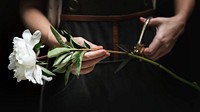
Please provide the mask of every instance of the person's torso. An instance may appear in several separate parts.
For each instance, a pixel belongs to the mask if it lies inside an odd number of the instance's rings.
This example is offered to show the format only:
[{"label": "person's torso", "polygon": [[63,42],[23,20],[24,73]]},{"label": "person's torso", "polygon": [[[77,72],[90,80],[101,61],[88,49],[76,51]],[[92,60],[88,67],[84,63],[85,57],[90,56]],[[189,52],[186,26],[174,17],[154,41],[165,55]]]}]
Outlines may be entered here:
[{"label": "person's torso", "polygon": [[69,14],[92,15],[122,15],[131,13],[136,12],[138,12],[152,8],[153,8],[152,1],[153,0],[63,0],[63,13]]}]

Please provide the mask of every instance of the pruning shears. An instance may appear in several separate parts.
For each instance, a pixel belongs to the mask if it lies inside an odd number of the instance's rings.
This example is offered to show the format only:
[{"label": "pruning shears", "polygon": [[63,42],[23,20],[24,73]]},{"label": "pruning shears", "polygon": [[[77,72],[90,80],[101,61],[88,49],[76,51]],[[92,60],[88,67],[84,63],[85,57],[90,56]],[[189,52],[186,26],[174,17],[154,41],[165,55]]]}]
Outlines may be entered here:
[{"label": "pruning shears", "polygon": [[152,17],[149,17],[146,19],[141,32],[140,35],[139,39],[137,43],[134,47],[134,53],[138,55],[142,55],[145,48],[144,44],[141,44],[142,39],[147,26],[151,18]]}]

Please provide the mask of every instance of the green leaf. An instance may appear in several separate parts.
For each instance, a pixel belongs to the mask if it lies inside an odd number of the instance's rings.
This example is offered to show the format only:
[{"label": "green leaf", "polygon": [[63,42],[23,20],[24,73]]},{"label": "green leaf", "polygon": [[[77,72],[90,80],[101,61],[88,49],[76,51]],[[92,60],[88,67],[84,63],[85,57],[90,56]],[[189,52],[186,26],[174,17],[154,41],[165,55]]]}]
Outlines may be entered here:
[{"label": "green leaf", "polygon": [[76,52],[71,52],[67,54],[64,54],[59,57],[58,56],[54,62],[53,67],[56,67],[61,66],[68,63],[72,60],[73,60],[73,63],[76,56],[80,51],[74,51]]},{"label": "green leaf", "polygon": [[115,73],[116,73],[122,69],[122,67],[123,69],[125,65],[132,59],[133,59],[133,57],[129,57],[125,59],[119,66],[115,71]]},{"label": "green leaf", "polygon": [[76,57],[76,75],[79,77],[82,64],[83,56],[86,51],[83,51],[79,52],[79,53]]},{"label": "green leaf", "polygon": [[127,53],[131,52],[131,51],[128,47],[123,44],[118,44],[117,47],[121,50]]},{"label": "green leaf", "polygon": [[56,74],[55,74],[42,66],[38,65],[39,66],[40,66],[42,70],[45,74],[45,75],[50,76],[56,76]]},{"label": "green leaf", "polygon": [[71,58],[73,61],[76,57],[81,51],[76,51],[74,52],[73,52],[72,56],[71,54]]},{"label": "green leaf", "polygon": [[37,65],[41,65],[41,66],[49,64],[47,62],[39,61],[37,61]]},{"label": "green leaf", "polygon": [[42,43],[38,42],[40,43],[38,43],[33,47],[35,48],[33,48],[36,53],[40,50]]},{"label": "green leaf", "polygon": [[52,32],[61,46],[65,47],[69,47],[62,39],[60,33],[52,26],[50,26],[50,28]]},{"label": "green leaf", "polygon": [[70,52],[69,48],[63,47],[55,47],[57,48],[53,48],[52,50],[49,50],[47,55],[49,59],[50,58],[57,57],[58,56],[65,53]]},{"label": "green leaf", "polygon": [[62,33],[67,40],[71,46],[71,47],[76,48],[84,48],[78,44],[68,32],[64,31],[62,31]]},{"label": "green leaf", "polygon": [[60,56],[55,59],[53,66],[54,67],[58,66],[63,60],[64,58],[68,56],[68,54],[64,54]]},{"label": "green leaf", "polygon": [[[72,59],[72,55],[69,55],[65,57],[59,65],[60,66],[65,65],[68,63],[70,63],[68,62]],[[54,65],[57,66],[58,66],[58,65]]]},{"label": "green leaf", "polygon": [[65,72],[67,68],[67,64],[65,65],[59,66],[53,70],[53,72],[60,73],[64,73]]},{"label": "green leaf", "polygon": [[88,43],[87,44],[85,40],[84,43],[84,47],[90,49],[90,47]]},{"label": "green leaf", "polygon": [[61,59],[61,62],[54,67],[58,67],[52,71],[59,73],[64,73],[65,72],[67,67],[71,65],[73,65],[74,61],[75,63],[75,58],[79,53],[81,51],[75,51],[77,52],[73,52],[73,54],[66,56],[65,55],[63,59]]},{"label": "green leaf", "polygon": [[70,45],[74,46],[72,47],[75,48],[80,49],[84,47],[80,46],[71,36],[70,43]]},{"label": "green leaf", "polygon": [[64,30],[61,30],[61,32],[63,35],[67,40],[67,42],[70,42],[71,37],[72,37],[69,33]]},{"label": "green leaf", "polygon": [[73,64],[72,64],[68,66],[66,71],[64,79],[65,79],[65,85],[67,85],[69,79],[70,73],[71,68]]}]

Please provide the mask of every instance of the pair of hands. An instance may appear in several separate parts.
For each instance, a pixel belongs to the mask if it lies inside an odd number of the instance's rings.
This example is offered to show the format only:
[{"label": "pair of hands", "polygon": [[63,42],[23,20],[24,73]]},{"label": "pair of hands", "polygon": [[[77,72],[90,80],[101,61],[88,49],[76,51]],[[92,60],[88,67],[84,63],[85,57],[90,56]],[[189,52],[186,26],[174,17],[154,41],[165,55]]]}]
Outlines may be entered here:
[{"label": "pair of hands", "polygon": [[[178,38],[183,32],[185,27],[185,23],[181,21],[174,16],[169,18],[161,17],[152,18],[149,23],[149,24],[147,25],[156,27],[157,32],[153,40],[149,46],[144,49],[143,54],[146,57],[155,61],[156,60],[167,54],[171,51],[175,44]],[[110,56],[110,53],[105,50],[102,46],[95,45],[90,42],[89,42],[81,37],[78,37],[74,39],[81,45],[83,45],[83,40],[87,41],[87,42],[90,46],[93,49],[97,49],[97,50],[86,52],[83,58],[82,67],[80,73],[81,74],[86,74],[92,71],[97,63],[109,56]],[[71,72],[73,74],[75,74],[75,67],[76,66],[72,67]],[[141,17],[140,18],[141,22],[145,22],[145,18]]]}]

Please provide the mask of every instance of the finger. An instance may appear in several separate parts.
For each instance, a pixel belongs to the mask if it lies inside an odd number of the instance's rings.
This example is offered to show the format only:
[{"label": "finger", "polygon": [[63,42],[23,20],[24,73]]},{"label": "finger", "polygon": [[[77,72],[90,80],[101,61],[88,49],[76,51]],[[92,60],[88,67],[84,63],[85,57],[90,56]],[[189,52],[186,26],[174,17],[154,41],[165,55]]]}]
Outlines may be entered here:
[{"label": "finger", "polygon": [[159,41],[161,40],[155,37],[152,42],[149,46],[150,47],[145,48],[143,53],[145,54],[143,55],[151,56],[152,55],[161,47],[162,43],[163,42]]},{"label": "finger", "polygon": [[111,54],[109,53],[105,50],[103,49],[99,49],[101,50],[96,50],[87,52],[84,54],[83,61],[85,61],[94,59],[105,56],[105,55],[109,56]]},{"label": "finger", "polygon": [[84,46],[84,42],[85,42],[89,45],[91,49],[102,49],[104,47],[102,46],[96,45],[92,43],[81,37],[75,37],[74,39],[80,46]]},{"label": "finger", "polygon": [[[155,18],[151,17],[150,22],[149,20],[148,26],[158,26],[160,23],[160,18],[159,17]],[[141,22],[145,23],[146,19],[147,18],[141,17],[139,18]]]},{"label": "finger", "polygon": [[87,68],[92,66],[96,64],[102,60],[108,57],[108,55],[106,53],[104,56],[94,59],[87,61],[83,61],[82,66],[82,68]]},{"label": "finger", "polygon": [[[93,66],[102,60],[108,57],[109,55],[111,55],[106,53],[105,55],[94,59],[88,60],[82,62],[81,70],[81,72],[83,68],[84,69],[89,68]],[[76,67],[74,64],[71,69],[73,71],[77,70],[76,69]]]},{"label": "finger", "polygon": [[158,50],[158,53],[154,54],[156,55],[152,57],[155,61],[156,60],[164,56],[170,52],[175,44],[175,42],[171,42],[168,46],[168,44],[165,45],[164,43]]},{"label": "finger", "polygon": [[[105,54],[105,55],[91,60],[83,61],[81,66],[81,70],[83,68],[87,68],[93,66],[102,60],[108,57],[110,55]],[[71,69],[74,69],[75,71],[76,67],[74,64]]]},{"label": "finger", "polygon": [[[85,74],[91,72],[96,64],[107,57],[109,56],[105,55],[106,56],[98,58],[91,60],[87,61],[83,61],[80,72],[80,74]],[[76,67],[74,64],[71,69],[71,71],[74,75],[76,72]]]},{"label": "finger", "polygon": [[[95,65],[90,67],[82,69],[81,68],[80,75],[88,74],[89,73],[94,69]],[[75,69],[71,69],[71,73],[75,75],[76,74],[76,70]]]},{"label": "finger", "polygon": [[162,47],[160,47],[155,53],[151,55],[147,55],[146,57],[148,57],[150,59],[155,61],[156,60],[157,60],[166,54],[168,52],[162,52],[164,51]]},{"label": "finger", "polygon": [[176,42],[172,43],[169,45],[162,44],[157,50],[156,52],[151,55],[145,55],[148,57],[153,60],[158,60],[159,59],[170,52],[173,47],[175,43]]},{"label": "finger", "polygon": [[90,66],[92,67],[85,68],[80,71],[81,76],[82,75],[90,73],[92,70],[93,72],[93,70],[95,66]]},{"label": "finger", "polygon": [[[105,54],[105,55],[91,60],[83,61],[82,64],[81,69],[88,68],[95,65],[96,64],[102,60],[109,56],[110,55]],[[76,67],[74,64],[71,69],[74,70],[76,69]]]},{"label": "finger", "polygon": [[91,49],[102,49],[104,47],[102,46],[96,45],[84,39],[85,42],[89,45]]}]

